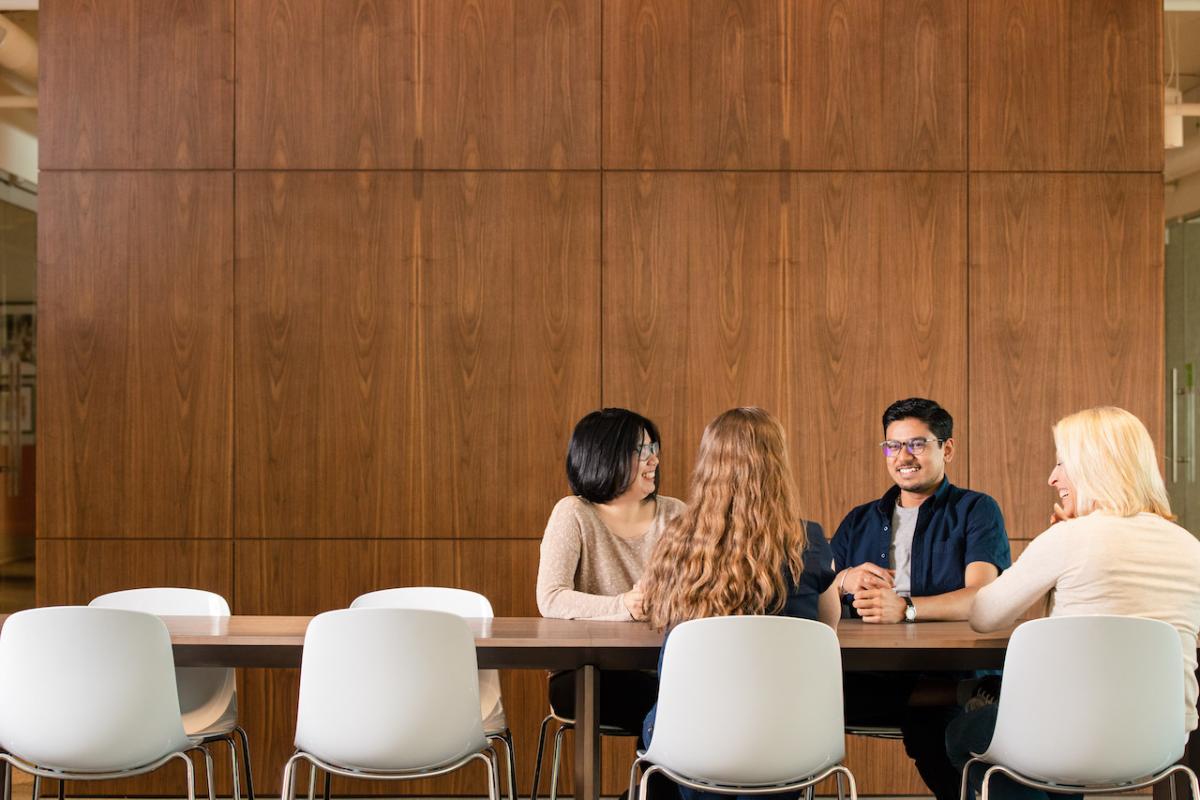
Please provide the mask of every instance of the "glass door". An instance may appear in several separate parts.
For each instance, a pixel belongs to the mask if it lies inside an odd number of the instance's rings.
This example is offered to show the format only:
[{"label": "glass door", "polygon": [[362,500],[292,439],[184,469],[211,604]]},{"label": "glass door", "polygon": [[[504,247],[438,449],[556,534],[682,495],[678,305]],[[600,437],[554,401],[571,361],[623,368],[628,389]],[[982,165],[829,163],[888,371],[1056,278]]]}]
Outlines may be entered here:
[{"label": "glass door", "polygon": [[1166,232],[1165,330],[1166,358],[1166,427],[1165,474],[1173,511],[1178,517],[1179,523],[1195,534],[1200,534],[1200,465],[1197,461],[1197,398],[1200,393],[1200,215],[1168,224]]}]

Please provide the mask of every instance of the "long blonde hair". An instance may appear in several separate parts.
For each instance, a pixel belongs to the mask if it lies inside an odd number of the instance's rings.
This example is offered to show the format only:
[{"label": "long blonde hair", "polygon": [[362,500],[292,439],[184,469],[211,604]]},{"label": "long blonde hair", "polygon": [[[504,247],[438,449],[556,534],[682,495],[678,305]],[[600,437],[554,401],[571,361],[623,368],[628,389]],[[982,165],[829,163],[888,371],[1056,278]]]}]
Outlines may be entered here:
[{"label": "long blonde hair", "polygon": [[1108,406],[1085,409],[1060,419],[1052,429],[1059,459],[1075,488],[1076,513],[1081,516],[1098,510],[1121,516],[1132,516],[1146,511],[1170,520],[1174,519],[1150,435],[1141,421],[1127,410]]},{"label": "long blonde hair", "polygon": [[802,556],[806,542],[781,424],[761,408],[736,408],[722,413],[705,428],[690,483],[688,509],[668,525],[653,554],[643,581],[644,603],[650,623],[660,629],[680,622],[701,617],[770,613],[780,610],[786,601],[787,585],[783,569],[786,563],[793,582],[798,582],[803,568]]}]

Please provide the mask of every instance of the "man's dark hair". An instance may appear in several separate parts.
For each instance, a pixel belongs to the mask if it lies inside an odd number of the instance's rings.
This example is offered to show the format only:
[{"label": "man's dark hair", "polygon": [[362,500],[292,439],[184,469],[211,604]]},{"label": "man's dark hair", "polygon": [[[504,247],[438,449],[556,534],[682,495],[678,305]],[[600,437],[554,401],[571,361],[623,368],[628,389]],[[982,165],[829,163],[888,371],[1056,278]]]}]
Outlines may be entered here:
[{"label": "man's dark hair", "polygon": [[[634,456],[641,441],[643,429],[652,443],[660,442],[659,432],[653,422],[637,413],[621,408],[606,408],[587,414],[577,424],[570,440],[566,461],[566,468],[569,485],[573,493],[593,503],[607,503],[625,491],[635,479]],[[656,472],[655,490],[650,496],[656,496],[659,476]]]},{"label": "man's dark hair", "polygon": [[914,418],[925,423],[937,439],[942,440],[951,438],[953,430],[953,420],[950,414],[936,402],[928,399],[914,397],[896,401],[885,410],[882,419],[883,430],[885,437],[888,426],[892,423],[903,419]]}]

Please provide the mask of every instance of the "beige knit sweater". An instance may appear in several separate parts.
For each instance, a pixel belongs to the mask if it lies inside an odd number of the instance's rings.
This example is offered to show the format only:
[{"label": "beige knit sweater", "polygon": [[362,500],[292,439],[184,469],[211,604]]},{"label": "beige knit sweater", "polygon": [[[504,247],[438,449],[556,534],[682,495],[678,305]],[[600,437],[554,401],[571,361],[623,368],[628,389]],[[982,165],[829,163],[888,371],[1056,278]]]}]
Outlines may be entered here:
[{"label": "beige knit sweater", "polygon": [[1051,616],[1102,614],[1144,617],[1171,623],[1180,635],[1183,656],[1185,721],[1188,731],[1197,728],[1197,632],[1200,625],[1200,543],[1187,530],[1154,514],[1144,513],[1126,518],[1098,512],[1055,524],[1032,541],[1014,565],[977,593],[968,619],[977,630],[994,630],[1012,624],[1023,611],[1053,590]]},{"label": "beige knit sweater", "polygon": [[619,596],[631,589],[641,576],[645,566],[667,523],[685,509],[682,501],[659,495],[654,519],[644,536],[633,539],[622,539],[609,531],[590,502],[576,496],[565,497],[557,503],[548,521],[542,542],[537,583],[537,601],[540,614],[550,618],[628,621],[632,619]]}]

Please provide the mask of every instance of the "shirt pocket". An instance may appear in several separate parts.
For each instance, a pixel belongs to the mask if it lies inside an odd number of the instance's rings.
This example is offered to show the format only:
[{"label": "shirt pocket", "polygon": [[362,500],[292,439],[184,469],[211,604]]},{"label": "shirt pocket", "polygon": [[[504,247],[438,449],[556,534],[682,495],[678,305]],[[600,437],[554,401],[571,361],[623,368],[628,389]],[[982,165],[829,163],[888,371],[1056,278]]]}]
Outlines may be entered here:
[{"label": "shirt pocket", "polygon": [[965,551],[965,542],[961,540],[938,541],[931,546],[932,573],[940,579],[952,575],[956,576],[956,581],[961,582],[963,578]]}]

